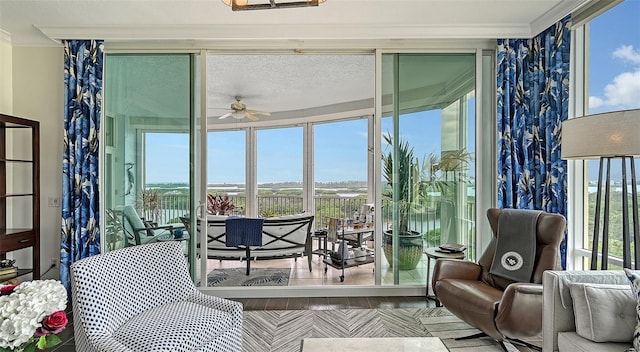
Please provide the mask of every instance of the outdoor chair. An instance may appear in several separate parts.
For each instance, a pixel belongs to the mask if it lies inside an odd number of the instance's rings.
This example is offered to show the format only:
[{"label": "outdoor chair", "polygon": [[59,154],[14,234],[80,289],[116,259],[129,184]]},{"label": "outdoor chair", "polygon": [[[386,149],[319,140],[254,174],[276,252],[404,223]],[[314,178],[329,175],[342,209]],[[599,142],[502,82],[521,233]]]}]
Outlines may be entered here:
[{"label": "outdoor chair", "polygon": [[136,352],[143,351],[171,351],[176,352],[199,351],[229,351],[238,352],[242,350],[242,334],[243,312],[241,303],[201,293],[192,282],[187,263],[178,241],[166,241],[120,249],[80,260],[72,264],[70,270],[75,342],[77,351],[89,352],[106,351]]},{"label": "outdoor chair", "polygon": [[159,227],[157,223],[143,220],[132,205],[126,205],[114,211],[114,212],[122,217],[125,231],[127,236],[126,246],[131,246],[156,242],[159,236],[168,235],[173,236],[173,230],[185,227],[182,223],[163,225]]}]

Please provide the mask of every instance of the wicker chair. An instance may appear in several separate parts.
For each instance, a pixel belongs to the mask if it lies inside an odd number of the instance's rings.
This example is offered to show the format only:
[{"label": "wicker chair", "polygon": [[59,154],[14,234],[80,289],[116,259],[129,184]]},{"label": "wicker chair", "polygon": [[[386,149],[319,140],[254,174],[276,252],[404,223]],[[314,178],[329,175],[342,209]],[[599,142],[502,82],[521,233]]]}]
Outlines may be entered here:
[{"label": "wicker chair", "polygon": [[124,248],[80,260],[70,266],[75,343],[78,351],[88,352],[97,351],[173,351],[177,352],[196,351],[242,351],[242,323],[243,319],[242,304],[221,298],[204,294],[197,290],[191,279],[187,267],[187,262],[178,241],[169,241]]}]

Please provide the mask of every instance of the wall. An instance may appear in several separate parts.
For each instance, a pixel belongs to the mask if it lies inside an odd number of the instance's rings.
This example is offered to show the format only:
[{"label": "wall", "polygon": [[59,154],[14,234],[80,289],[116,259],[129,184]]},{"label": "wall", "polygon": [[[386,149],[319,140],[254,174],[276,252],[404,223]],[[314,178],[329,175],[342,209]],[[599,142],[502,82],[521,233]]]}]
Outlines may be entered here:
[{"label": "wall", "polygon": [[10,34],[0,29],[0,113],[11,114],[13,109],[12,100],[12,91],[11,87],[12,81],[12,74],[11,70],[12,66],[12,53],[11,38]]},{"label": "wall", "polygon": [[52,262],[52,258],[59,258],[60,251],[61,207],[48,207],[49,198],[55,198],[60,199],[62,190],[62,158],[63,102],[64,98],[63,87],[63,47],[22,47],[14,46],[12,50],[13,74],[13,115],[40,121],[41,183],[41,273],[49,268]]}]

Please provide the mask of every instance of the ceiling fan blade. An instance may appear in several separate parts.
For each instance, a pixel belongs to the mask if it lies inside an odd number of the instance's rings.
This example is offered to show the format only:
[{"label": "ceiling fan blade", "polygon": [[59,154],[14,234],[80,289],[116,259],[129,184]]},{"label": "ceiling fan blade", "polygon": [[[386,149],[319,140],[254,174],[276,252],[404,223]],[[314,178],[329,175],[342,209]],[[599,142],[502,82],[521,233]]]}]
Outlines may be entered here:
[{"label": "ceiling fan blade", "polygon": [[258,121],[259,119],[255,116],[253,112],[249,111],[245,111],[245,116],[251,120],[254,121]]},{"label": "ceiling fan blade", "polygon": [[224,119],[232,115],[233,113],[234,112],[231,112],[227,113],[219,117],[219,119]]},{"label": "ceiling fan blade", "polygon": [[270,112],[255,110],[246,110],[246,111],[251,113],[255,115],[262,115],[269,116],[271,115]]}]

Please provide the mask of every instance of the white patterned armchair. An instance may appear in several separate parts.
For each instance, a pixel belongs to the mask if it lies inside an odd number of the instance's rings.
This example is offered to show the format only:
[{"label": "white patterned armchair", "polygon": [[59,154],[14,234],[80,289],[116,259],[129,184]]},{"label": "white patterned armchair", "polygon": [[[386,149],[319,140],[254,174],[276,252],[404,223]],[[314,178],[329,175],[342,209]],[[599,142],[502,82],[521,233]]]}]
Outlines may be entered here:
[{"label": "white patterned armchair", "polygon": [[198,351],[242,351],[242,304],[199,292],[191,280],[179,241],[167,241],[125,248],[83,259],[71,265],[71,283],[75,342],[77,351],[89,352],[96,351],[112,352],[121,351],[170,351],[175,352]]}]

